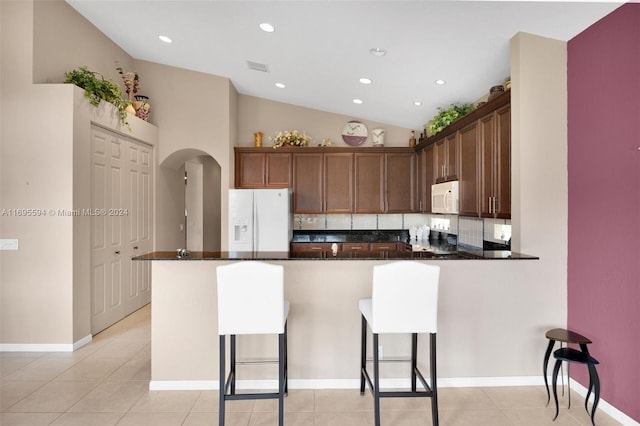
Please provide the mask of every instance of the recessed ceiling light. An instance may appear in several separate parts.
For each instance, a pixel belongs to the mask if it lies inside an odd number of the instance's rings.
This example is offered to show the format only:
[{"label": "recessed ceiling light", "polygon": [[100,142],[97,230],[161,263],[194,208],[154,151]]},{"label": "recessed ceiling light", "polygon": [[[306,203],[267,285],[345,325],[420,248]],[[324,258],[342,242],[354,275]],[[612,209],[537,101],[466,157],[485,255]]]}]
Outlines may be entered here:
[{"label": "recessed ceiling light", "polygon": [[279,83],[275,83],[275,86],[279,88],[284,88],[286,87],[285,84],[278,82]]},{"label": "recessed ceiling light", "polygon": [[360,99],[353,99],[353,103],[358,104],[363,104],[363,101]]},{"label": "recessed ceiling light", "polygon": [[422,104],[422,102],[420,101],[414,101],[413,105],[414,104],[416,106],[421,106]]},{"label": "recessed ceiling light", "polygon": [[172,43],[172,39],[168,37],[163,35],[159,35],[158,38],[162,41],[166,43]]},{"label": "recessed ceiling light", "polygon": [[370,53],[375,56],[385,56],[387,52],[385,49],[379,48],[372,48],[371,50],[370,48]]},{"label": "recessed ceiling light", "polygon": [[438,85],[445,85],[446,83],[446,81],[441,79],[439,79],[434,82]]},{"label": "recessed ceiling light", "polygon": [[372,83],[372,80],[368,78],[364,77],[359,79],[360,83],[364,84],[368,84],[367,85]]},{"label": "recessed ceiling light", "polygon": [[263,31],[268,32],[270,33],[275,31],[275,27],[268,23],[261,23],[259,26]]}]

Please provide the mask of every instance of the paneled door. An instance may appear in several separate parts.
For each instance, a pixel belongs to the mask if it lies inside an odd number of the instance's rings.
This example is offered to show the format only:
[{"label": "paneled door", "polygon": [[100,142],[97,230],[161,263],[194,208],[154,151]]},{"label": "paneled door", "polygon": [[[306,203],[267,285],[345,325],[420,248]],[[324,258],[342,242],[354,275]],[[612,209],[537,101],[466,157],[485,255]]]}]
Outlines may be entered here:
[{"label": "paneled door", "polygon": [[[127,239],[126,243],[129,257],[151,252],[153,248],[152,240],[153,222],[152,208],[153,204],[153,148],[145,144],[127,140],[126,151],[126,164],[128,189],[127,193],[128,199],[126,215],[127,221]],[[125,298],[125,314],[127,315],[150,302],[151,292],[150,286],[151,262],[133,262],[129,261],[129,278],[126,289]]]},{"label": "paneled door", "polygon": [[113,134],[93,128],[91,136],[92,164],[91,169],[91,212],[96,213],[91,215],[91,328],[93,335],[116,322],[125,316],[124,285],[125,269],[129,262],[124,253],[124,216],[108,214],[111,209],[125,209],[124,185],[125,173],[124,155],[125,151],[125,142]]},{"label": "paneled door", "polygon": [[150,302],[151,271],[149,262],[133,262],[130,257],[153,251],[153,147],[136,141],[127,139],[103,129],[93,127],[92,132],[91,203],[91,296],[92,334],[99,332]]}]

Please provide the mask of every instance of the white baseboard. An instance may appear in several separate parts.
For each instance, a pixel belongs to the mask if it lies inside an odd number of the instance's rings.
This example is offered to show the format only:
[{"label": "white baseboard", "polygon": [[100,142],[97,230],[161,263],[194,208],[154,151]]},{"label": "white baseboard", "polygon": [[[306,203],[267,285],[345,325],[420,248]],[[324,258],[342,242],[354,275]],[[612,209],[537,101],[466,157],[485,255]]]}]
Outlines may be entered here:
[{"label": "white baseboard", "polygon": [[[544,382],[542,376],[511,376],[507,377],[479,377],[457,378],[438,378],[438,388],[457,387],[485,387],[508,386],[543,386]],[[289,389],[359,389],[359,379],[289,379]],[[190,381],[152,380],[149,384],[149,390],[218,390],[219,386],[218,380],[196,380]],[[601,398],[597,408],[626,426],[640,426],[640,424]],[[237,389],[268,390],[277,390],[277,380],[238,380]],[[409,379],[381,379],[381,387],[392,389],[406,388],[410,386]],[[572,379],[569,382],[571,388],[584,397],[588,389]],[[565,376],[565,384],[568,378]],[[547,381],[551,384],[551,378]]]},{"label": "white baseboard", "polygon": [[92,341],[92,335],[88,335],[71,344],[9,344],[11,343],[0,344],[0,352],[72,352],[89,343]]},{"label": "white baseboard", "polygon": [[[626,426],[640,426],[640,423],[631,418],[601,398],[598,405],[595,418],[597,424],[597,411],[601,410],[610,416],[615,420]],[[576,381],[572,379],[570,381],[570,387],[583,397],[587,397],[586,396],[588,389]],[[593,401],[593,395],[591,395],[591,401]]]}]

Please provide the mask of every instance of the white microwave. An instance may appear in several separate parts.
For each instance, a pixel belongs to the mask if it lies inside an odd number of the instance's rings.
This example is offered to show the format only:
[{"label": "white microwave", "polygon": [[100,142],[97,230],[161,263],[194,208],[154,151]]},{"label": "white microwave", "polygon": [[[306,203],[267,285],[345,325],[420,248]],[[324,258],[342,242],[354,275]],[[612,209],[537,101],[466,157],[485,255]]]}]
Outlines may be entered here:
[{"label": "white microwave", "polygon": [[431,191],[432,209],[432,213],[459,214],[459,181],[451,181],[432,185]]}]

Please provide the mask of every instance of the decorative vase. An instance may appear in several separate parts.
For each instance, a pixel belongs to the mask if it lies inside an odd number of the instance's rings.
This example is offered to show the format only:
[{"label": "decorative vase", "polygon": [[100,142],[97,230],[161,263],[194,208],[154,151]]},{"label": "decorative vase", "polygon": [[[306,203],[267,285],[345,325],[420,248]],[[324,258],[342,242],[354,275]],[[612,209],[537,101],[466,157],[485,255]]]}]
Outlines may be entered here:
[{"label": "decorative vase", "polygon": [[380,128],[376,129],[372,129],[373,146],[376,147],[383,147],[384,145],[385,130]]},{"label": "decorative vase", "polygon": [[150,112],[150,105],[148,102],[149,97],[142,95],[134,95],[135,101],[133,102],[133,106],[136,112],[136,116],[145,121],[148,121],[149,116]]},{"label": "decorative vase", "polygon": [[410,133],[409,145],[410,147],[414,147],[416,145],[416,141],[415,132],[413,129]]},{"label": "decorative vase", "polygon": [[262,146],[262,142],[263,132],[259,131],[260,132],[254,132],[254,143],[255,147],[260,147]]},{"label": "decorative vase", "polygon": [[498,96],[504,92],[504,86],[500,85],[497,85],[492,87],[491,86],[489,98],[488,99],[489,101],[493,99]]}]

